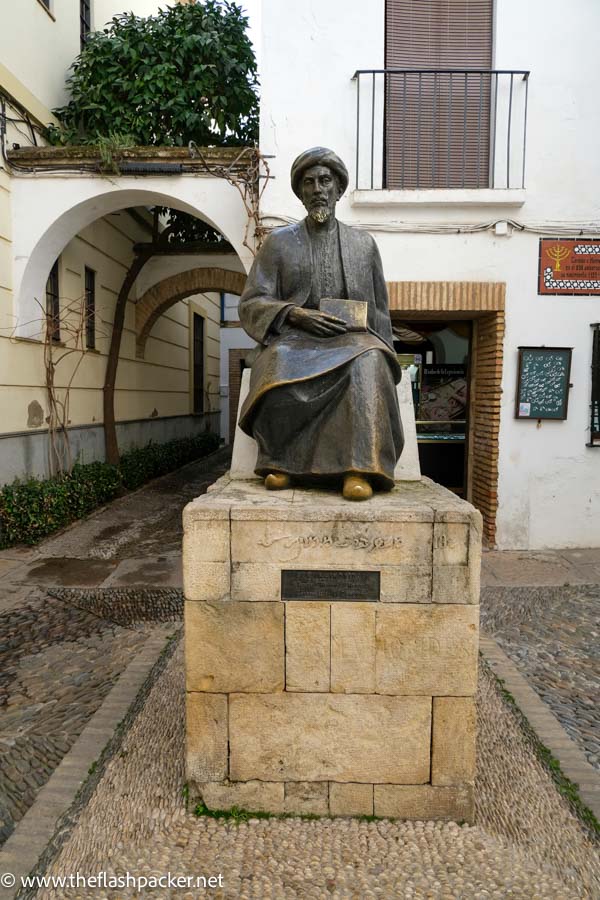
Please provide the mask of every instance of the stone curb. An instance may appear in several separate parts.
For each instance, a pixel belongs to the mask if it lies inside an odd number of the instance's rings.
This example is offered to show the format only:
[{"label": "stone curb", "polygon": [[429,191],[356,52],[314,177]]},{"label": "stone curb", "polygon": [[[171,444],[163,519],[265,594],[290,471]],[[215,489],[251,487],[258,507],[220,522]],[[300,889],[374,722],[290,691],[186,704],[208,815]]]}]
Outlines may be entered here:
[{"label": "stone curb", "polygon": [[596,818],[600,819],[600,775],[588,761],[546,704],[540,698],[507,655],[492,637],[482,633],[480,637],[480,650],[495,675],[503,681],[506,689],[512,694],[518,707],[529,723],[539,739],[552,753],[558,759],[564,775],[578,787],[578,792],[584,804],[592,811]]},{"label": "stone curb", "polygon": [[0,852],[0,875],[13,874],[16,880],[14,889],[0,886],[0,900],[12,900],[21,888],[21,879],[34,869],[53,835],[60,819],[69,808],[107,744],[113,736],[118,725],[127,713],[155,664],[168,643],[167,630],[172,630],[173,623],[169,623],[159,634],[152,636],[122,674],[99,708],[89,721],[79,737],[57,767],[46,784],[40,790],[35,801],[20,821]]}]

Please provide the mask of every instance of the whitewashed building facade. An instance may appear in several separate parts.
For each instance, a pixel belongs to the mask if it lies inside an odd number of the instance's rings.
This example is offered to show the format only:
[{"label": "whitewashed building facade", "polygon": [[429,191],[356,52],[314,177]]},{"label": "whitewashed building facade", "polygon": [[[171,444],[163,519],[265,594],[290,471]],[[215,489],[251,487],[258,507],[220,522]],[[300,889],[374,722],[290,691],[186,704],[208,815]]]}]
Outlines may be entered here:
[{"label": "whitewashed building facade", "polygon": [[[600,545],[600,468],[597,372],[599,301],[600,193],[597,35],[600,27],[600,5],[594,0],[574,0],[568,7],[556,0],[311,0],[300,3],[264,0],[250,5],[259,53],[261,96],[260,150],[268,159],[271,176],[261,202],[262,224],[270,229],[305,215],[289,184],[289,169],[296,155],[314,144],[332,147],[347,163],[351,183],[337,210],[340,220],[370,230],[379,245],[389,290],[397,347],[413,380],[422,469],[472,501],[483,511],[487,543],[509,550]],[[48,172],[18,173],[5,163],[0,174],[0,370],[2,482],[28,471],[43,475],[44,385],[39,336],[30,324],[56,258],[65,299],[82,295],[87,269],[96,271],[97,302],[105,323],[83,363],[74,390],[71,423],[83,460],[101,457],[101,392],[111,308],[134,243],[146,239],[143,223],[123,211],[165,204],[192,212],[221,231],[235,249],[228,257],[158,259],[149,264],[130,295],[116,397],[117,419],[123,444],[189,433],[194,427],[193,314],[206,320],[204,378],[210,413],[228,434],[243,358],[251,342],[236,329],[235,301],[253,257],[245,243],[247,216],[236,189],[221,180],[203,176],[95,178]],[[149,0],[23,0],[0,9],[0,88],[5,99],[5,146],[27,141],[28,128],[9,102],[38,125],[51,121],[51,109],[65,101],[65,75],[80,46],[81,8],[87,6],[92,29],[126,6],[143,15],[159,8]],[[143,302],[162,293],[181,292],[148,333]],[[548,392],[545,364],[557,386]]]},{"label": "whitewashed building facade", "polygon": [[[101,29],[112,16],[127,9],[144,16],[156,13],[161,3],[141,0],[26,0],[0,6],[0,91],[3,152],[0,171],[0,484],[31,475],[46,477],[50,470],[48,447],[48,396],[43,344],[46,312],[56,321],[54,359],[71,349],[79,304],[92,305],[94,313],[82,342],[83,347],[57,364],[55,379],[57,397],[64,400],[70,382],[68,427],[73,457],[84,463],[104,458],[103,387],[116,298],[134,256],[134,247],[152,239],[152,209],[155,205],[176,207],[204,219],[225,235],[240,254],[158,256],[147,263],[129,293],[116,384],[114,407],[120,449],[187,436],[210,428],[219,431],[220,290],[240,289],[251,255],[243,245],[247,217],[237,190],[221,179],[191,175],[110,177],[90,173],[85,166],[44,160],[33,145],[44,145],[43,126],[54,121],[52,110],[68,101],[66,78],[88,32]],[[14,159],[15,146],[35,154],[29,161]]]},{"label": "whitewashed building facade", "polygon": [[[576,0],[567,7],[558,0],[473,0],[457,3],[440,0],[325,0],[297,3],[263,0],[261,10],[261,151],[268,156],[272,176],[262,204],[263,222],[273,226],[301,218],[305,212],[289,187],[289,166],[300,151],[317,144],[333,148],[345,161],[350,173],[350,187],[337,207],[339,219],[371,231],[382,253],[399,353],[415,354],[423,470],[462,493],[483,511],[487,541],[505,549],[600,546],[600,450],[591,415],[594,324],[600,321],[600,294],[593,255],[600,253],[600,109],[596,97],[599,69],[596,44],[600,26],[600,5],[592,0]],[[568,408],[545,395],[551,419],[535,406],[535,391],[544,393],[535,362],[559,367],[554,373],[568,397]],[[572,281],[555,271],[545,274],[546,286],[559,293],[539,293],[540,239],[571,254],[562,265]],[[571,354],[525,354],[520,400],[534,400],[516,409],[520,348],[571,348]]]}]

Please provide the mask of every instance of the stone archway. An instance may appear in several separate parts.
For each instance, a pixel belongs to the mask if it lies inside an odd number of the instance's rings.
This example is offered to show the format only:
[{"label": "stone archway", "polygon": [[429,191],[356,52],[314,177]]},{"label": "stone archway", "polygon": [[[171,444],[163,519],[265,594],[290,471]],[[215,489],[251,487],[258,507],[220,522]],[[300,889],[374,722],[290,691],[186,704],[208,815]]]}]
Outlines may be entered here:
[{"label": "stone archway", "polygon": [[167,179],[158,175],[141,178],[122,176],[108,179],[94,176],[63,179],[40,173],[36,179],[15,177],[11,190],[14,201],[13,234],[13,281],[14,309],[18,336],[40,339],[41,329],[37,298],[44,298],[47,277],[53,263],[71,239],[93,222],[121,209],[139,206],[169,206],[191,214],[206,222],[222,234],[233,247],[244,269],[249,270],[253,260],[251,251],[245,244],[248,216],[237,189],[223,178],[177,176]]},{"label": "stone archway", "polygon": [[217,267],[199,267],[182,272],[159,281],[146,291],[138,300],[136,306],[136,354],[138,358],[144,358],[146,341],[151,330],[158,318],[170,307],[182,299],[203,292],[224,292],[238,295],[242,293],[246,280],[246,274]]}]

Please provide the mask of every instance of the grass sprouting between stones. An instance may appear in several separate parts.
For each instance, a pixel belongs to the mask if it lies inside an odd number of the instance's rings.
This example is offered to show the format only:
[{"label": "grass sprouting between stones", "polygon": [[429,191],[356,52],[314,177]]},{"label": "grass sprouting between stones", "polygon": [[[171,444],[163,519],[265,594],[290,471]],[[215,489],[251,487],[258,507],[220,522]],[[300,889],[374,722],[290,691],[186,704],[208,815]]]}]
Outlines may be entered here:
[{"label": "grass sprouting between stones", "polygon": [[590,808],[586,806],[579,793],[579,786],[570,780],[563,771],[559,761],[548,747],[544,745],[520,708],[515,698],[505,687],[506,682],[492,671],[491,667],[487,666],[493,677],[500,693],[504,700],[513,709],[537,756],[551,776],[559,792],[569,803],[580,819],[593,835],[600,838],[600,823]]},{"label": "grass sprouting between stones", "polygon": [[[505,681],[495,674],[489,666],[484,662],[494,679],[500,694],[504,700],[514,711],[538,758],[550,774],[559,792],[571,806],[579,818],[595,837],[600,837],[600,823],[592,811],[584,802],[579,793],[578,785],[571,781],[562,770],[560,762],[541,741],[517,703],[514,697],[505,687]],[[329,817],[312,814],[272,813],[245,810],[235,806],[228,810],[210,809],[202,802],[195,805],[193,812],[196,817],[207,817],[219,820],[225,820],[237,825],[247,822],[251,819],[281,819],[298,818],[306,820],[316,820]],[[373,822],[379,821],[383,818],[373,815],[363,815],[356,817],[358,821]],[[187,806],[190,794],[187,783],[182,791]],[[461,821],[459,825],[467,824]]]},{"label": "grass sprouting between stones", "polygon": [[210,809],[203,803],[198,803],[194,808],[193,812],[196,817],[207,817],[219,820],[227,820],[233,824],[238,825],[245,823],[252,819],[291,819],[316,820],[328,817],[307,813],[270,813],[262,811],[253,811],[245,810],[235,806],[228,810]]}]

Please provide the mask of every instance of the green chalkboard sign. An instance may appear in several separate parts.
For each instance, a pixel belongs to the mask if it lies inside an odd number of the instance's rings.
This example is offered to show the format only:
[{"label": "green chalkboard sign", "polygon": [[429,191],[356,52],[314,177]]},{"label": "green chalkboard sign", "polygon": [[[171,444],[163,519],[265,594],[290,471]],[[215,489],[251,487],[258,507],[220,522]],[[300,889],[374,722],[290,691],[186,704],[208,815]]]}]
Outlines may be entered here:
[{"label": "green chalkboard sign", "polygon": [[519,367],[515,414],[516,418],[537,420],[542,419],[563,420],[567,418],[568,399],[571,363],[572,348],[542,347],[519,347]]}]

